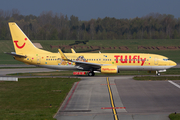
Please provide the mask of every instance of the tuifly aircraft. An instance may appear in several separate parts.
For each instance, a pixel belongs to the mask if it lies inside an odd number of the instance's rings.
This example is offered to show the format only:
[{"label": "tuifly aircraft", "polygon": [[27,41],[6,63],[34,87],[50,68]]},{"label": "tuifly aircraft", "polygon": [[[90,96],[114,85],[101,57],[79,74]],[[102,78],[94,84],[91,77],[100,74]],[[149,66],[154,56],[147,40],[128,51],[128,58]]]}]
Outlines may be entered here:
[{"label": "tuifly aircraft", "polygon": [[59,53],[54,53],[37,48],[23,32],[15,22],[9,22],[9,26],[15,51],[16,52],[6,53],[14,56],[14,59],[25,63],[26,64],[31,65],[35,65],[39,67],[41,67],[60,70],[70,70],[89,71],[87,72],[89,76],[94,76],[96,72],[113,74],[111,73],[118,73],[123,70],[130,70],[135,71],[133,70],[142,71],[140,70],[147,71],[156,71],[156,75],[160,75],[160,72],[165,72],[167,68],[168,69],[172,67],[176,66],[176,63],[173,61],[164,56],[155,54],[135,53],[100,53],[102,52],[96,53],[76,53],[72,48],[72,53],[63,53],[59,48]]}]

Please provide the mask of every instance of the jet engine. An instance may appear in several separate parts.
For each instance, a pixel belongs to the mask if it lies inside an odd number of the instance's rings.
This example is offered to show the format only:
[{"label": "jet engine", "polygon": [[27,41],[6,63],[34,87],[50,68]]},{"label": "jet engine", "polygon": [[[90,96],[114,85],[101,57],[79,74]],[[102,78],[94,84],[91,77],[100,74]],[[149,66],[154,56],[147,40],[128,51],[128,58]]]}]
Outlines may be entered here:
[{"label": "jet engine", "polygon": [[101,73],[118,73],[118,69],[117,66],[102,66],[101,69]]}]

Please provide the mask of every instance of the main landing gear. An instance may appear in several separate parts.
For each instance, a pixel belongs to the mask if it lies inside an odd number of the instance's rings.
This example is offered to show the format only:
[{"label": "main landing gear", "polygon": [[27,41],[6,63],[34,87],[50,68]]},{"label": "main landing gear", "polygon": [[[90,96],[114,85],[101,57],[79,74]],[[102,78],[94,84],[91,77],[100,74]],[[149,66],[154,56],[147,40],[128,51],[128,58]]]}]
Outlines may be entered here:
[{"label": "main landing gear", "polygon": [[95,75],[94,71],[89,71],[88,74],[88,76],[94,76]]}]

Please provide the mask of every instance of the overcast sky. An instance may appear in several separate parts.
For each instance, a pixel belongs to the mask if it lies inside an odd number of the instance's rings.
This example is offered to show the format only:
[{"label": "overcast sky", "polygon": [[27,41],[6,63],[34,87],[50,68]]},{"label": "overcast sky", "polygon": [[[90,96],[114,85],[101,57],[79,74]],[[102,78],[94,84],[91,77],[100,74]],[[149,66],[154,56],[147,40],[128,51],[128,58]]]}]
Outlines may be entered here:
[{"label": "overcast sky", "polygon": [[19,14],[28,15],[32,14],[38,16],[44,11],[51,11],[54,13],[61,13],[68,16],[69,17],[72,15],[78,16],[80,20],[89,20],[93,18],[94,19],[108,17],[114,17],[118,19],[123,18],[132,18],[145,16],[150,13],[154,12],[155,13],[166,14],[170,14],[174,15],[175,19],[180,17],[180,0],[1,0],[0,5],[0,9],[4,10],[8,10],[17,9],[21,12]]}]

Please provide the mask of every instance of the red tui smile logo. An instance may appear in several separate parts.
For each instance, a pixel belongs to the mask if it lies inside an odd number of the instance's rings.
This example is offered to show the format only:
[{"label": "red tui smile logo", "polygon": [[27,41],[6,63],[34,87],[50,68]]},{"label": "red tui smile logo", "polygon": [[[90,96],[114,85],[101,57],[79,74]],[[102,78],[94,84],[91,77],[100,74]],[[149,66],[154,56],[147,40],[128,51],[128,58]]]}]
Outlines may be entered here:
[{"label": "red tui smile logo", "polygon": [[[14,41],[15,44],[17,48],[22,49],[24,47],[26,43],[25,43],[21,46],[18,45],[18,41]],[[23,40],[27,40],[27,38],[26,38]]]}]

